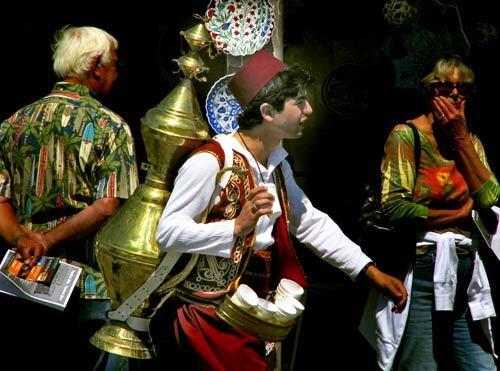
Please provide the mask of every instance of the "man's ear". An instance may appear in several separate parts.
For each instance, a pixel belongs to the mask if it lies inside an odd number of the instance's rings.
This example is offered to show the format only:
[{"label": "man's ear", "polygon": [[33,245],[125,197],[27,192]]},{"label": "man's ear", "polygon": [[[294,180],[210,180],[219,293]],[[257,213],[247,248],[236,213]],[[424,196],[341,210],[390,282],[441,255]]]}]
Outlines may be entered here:
[{"label": "man's ear", "polygon": [[100,81],[100,75],[101,57],[99,56],[97,56],[93,61],[90,67],[88,75],[89,77],[89,79],[93,79],[98,82]]},{"label": "man's ear", "polygon": [[263,121],[269,122],[273,120],[274,118],[275,111],[273,106],[271,104],[267,103],[262,103],[260,106],[260,112],[263,119]]}]

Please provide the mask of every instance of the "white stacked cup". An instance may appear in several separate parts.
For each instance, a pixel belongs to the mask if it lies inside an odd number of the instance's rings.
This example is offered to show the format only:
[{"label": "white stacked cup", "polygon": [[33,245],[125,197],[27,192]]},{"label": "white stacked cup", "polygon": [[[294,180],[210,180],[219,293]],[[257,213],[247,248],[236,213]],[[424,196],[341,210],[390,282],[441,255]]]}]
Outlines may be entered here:
[{"label": "white stacked cup", "polygon": [[253,289],[246,285],[242,284],[237,288],[236,292],[232,295],[231,299],[236,305],[245,310],[248,310],[257,306],[259,298]]},{"label": "white stacked cup", "polygon": [[[277,288],[276,292],[276,296],[275,303],[278,308],[291,306],[294,310],[295,313],[289,315],[290,317],[288,321],[300,315],[305,309],[303,304],[299,300],[304,293],[304,289],[298,284],[294,281],[286,278],[281,280]],[[277,317],[275,317],[279,320],[283,320]]]},{"label": "white stacked cup", "polygon": [[258,304],[256,308],[256,315],[261,319],[267,321],[273,317],[278,310],[278,307],[274,304],[264,299],[260,298],[258,300]]},{"label": "white stacked cup", "polygon": [[289,302],[284,299],[279,299],[275,301],[275,304],[277,308],[277,312],[274,314],[274,318],[280,322],[285,324],[290,322],[291,321],[296,317],[297,317],[297,311],[293,305]]},{"label": "white stacked cup", "polygon": [[271,194],[274,198],[274,200],[272,208],[272,213],[267,215],[271,220],[274,220],[281,216],[282,212],[279,199],[277,193],[276,185],[273,183],[263,183],[261,185],[267,188],[267,193]]},{"label": "white stacked cup", "polygon": [[291,296],[286,296],[282,298],[277,298],[275,302],[284,301],[290,304],[294,307],[296,311],[296,316],[295,314],[294,318],[297,317],[303,312],[305,308],[303,304],[298,300]]},{"label": "white stacked cup", "polygon": [[279,297],[283,297],[290,296],[298,300],[300,299],[304,292],[304,290],[299,284],[294,281],[289,279],[283,278],[278,285],[276,292],[278,298]]}]

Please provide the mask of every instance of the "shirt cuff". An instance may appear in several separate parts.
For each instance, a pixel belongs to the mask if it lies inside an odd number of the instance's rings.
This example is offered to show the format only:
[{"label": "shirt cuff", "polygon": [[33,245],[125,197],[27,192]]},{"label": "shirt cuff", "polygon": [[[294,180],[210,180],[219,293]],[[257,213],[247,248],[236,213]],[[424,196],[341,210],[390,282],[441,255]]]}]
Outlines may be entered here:
[{"label": "shirt cuff", "polygon": [[418,219],[427,220],[429,211],[429,209],[427,206],[419,204],[416,204],[415,208],[415,212],[414,216]]},{"label": "shirt cuff", "polygon": [[491,176],[482,186],[471,195],[476,203],[478,204],[480,208],[489,208],[497,204],[499,200],[500,194],[500,186],[498,182],[494,176]]},{"label": "shirt cuff", "polygon": [[362,282],[365,280],[366,276],[365,274],[369,267],[372,266],[376,266],[376,265],[373,261],[369,261],[361,270],[356,277],[356,281],[358,282]]},{"label": "shirt cuff", "polygon": [[368,268],[367,265],[369,265],[369,263],[373,263],[373,262],[368,256],[363,253],[361,253],[358,257],[357,259],[356,266],[353,270],[349,272],[345,271],[345,272],[351,279],[351,280],[355,282],[360,273],[362,273],[365,267]]}]

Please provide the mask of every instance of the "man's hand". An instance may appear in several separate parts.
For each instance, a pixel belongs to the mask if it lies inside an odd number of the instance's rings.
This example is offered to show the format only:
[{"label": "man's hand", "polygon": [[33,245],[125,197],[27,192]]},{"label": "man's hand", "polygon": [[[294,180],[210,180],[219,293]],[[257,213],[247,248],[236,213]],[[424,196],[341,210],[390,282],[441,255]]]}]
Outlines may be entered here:
[{"label": "man's hand", "polygon": [[35,238],[43,244],[42,239],[43,239],[47,245],[48,250],[52,251],[54,248],[64,246],[72,241],[80,240],[96,232],[104,223],[109,218],[116,213],[121,204],[121,200],[118,198],[100,198],[93,203],[54,228],[44,233],[40,238]]},{"label": "man's hand", "polygon": [[37,242],[43,246],[44,248],[44,255],[49,255],[50,250],[54,247],[50,244],[50,243],[45,237],[43,233],[39,232],[33,231],[23,226],[22,227],[27,237]]},{"label": "man's hand", "polygon": [[15,250],[23,257],[24,261],[32,267],[35,266],[40,258],[47,253],[45,247],[40,243],[30,238],[27,234],[23,234],[16,239],[16,243]]},{"label": "man's hand", "polygon": [[274,201],[274,197],[266,191],[266,187],[262,186],[258,186],[250,190],[247,200],[244,204],[240,213],[235,219],[234,234],[236,236],[245,235],[255,228],[258,220],[261,216],[272,213],[272,206]]},{"label": "man's hand", "polygon": [[400,280],[394,277],[384,273],[377,268],[373,264],[364,272],[369,281],[380,291],[385,295],[389,297],[395,304],[393,310],[397,313],[401,313],[405,307],[407,300],[407,293],[406,289],[403,284]]},{"label": "man's hand", "polygon": [[44,245],[31,238],[26,230],[18,222],[14,209],[10,203],[10,199],[0,196],[0,238],[2,238],[12,247],[17,250],[29,265],[33,266],[37,263],[41,256],[45,254]]}]

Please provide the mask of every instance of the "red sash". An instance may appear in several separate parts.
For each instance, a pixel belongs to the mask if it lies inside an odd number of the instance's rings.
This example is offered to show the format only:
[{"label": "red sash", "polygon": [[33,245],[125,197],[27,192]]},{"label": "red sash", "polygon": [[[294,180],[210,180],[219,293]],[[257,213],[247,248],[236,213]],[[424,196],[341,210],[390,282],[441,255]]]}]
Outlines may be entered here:
[{"label": "red sash", "polygon": [[278,281],[271,283],[275,289],[280,279],[285,278],[291,279],[303,287],[307,289],[307,280],[301,265],[296,254],[289,235],[287,225],[285,214],[282,214],[277,220],[274,227],[273,232],[276,248],[273,253],[273,277]]}]

